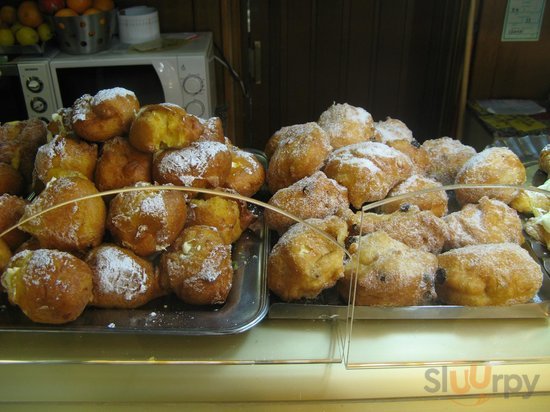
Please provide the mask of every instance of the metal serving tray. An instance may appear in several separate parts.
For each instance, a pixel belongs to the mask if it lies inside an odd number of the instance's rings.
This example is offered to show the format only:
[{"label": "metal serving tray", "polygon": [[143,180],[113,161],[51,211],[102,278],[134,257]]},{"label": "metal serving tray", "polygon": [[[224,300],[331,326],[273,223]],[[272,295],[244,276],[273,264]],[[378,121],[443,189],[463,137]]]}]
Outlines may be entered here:
[{"label": "metal serving tray", "polygon": [[198,306],[186,305],[172,295],[157,299],[138,309],[105,309],[88,307],[78,319],[66,325],[45,325],[32,322],[22,312],[19,308],[11,305],[4,301],[0,307],[0,331],[27,331],[101,333],[138,333],[185,335],[214,335],[235,334],[248,330],[263,319],[268,309],[268,301],[265,264],[268,251],[268,237],[264,221],[260,218],[242,234],[241,238],[232,247],[234,274],[233,285],[225,304],[214,306]]},{"label": "metal serving tray", "polygon": [[[315,300],[293,303],[284,303],[273,296],[268,317],[276,319],[317,319],[350,318],[358,320],[383,319],[478,319],[546,318],[550,316],[550,254],[542,244],[532,239],[524,233],[526,240],[525,246],[540,262],[543,274],[543,284],[538,293],[530,303],[506,306],[470,307],[438,304],[423,306],[392,307],[359,306],[347,305],[333,289],[326,290]],[[491,146],[507,147],[516,153],[526,166],[529,181],[535,186],[541,185],[548,177],[542,171],[538,170],[538,158],[540,150],[550,142],[549,136],[525,136],[520,138],[500,139]]]}]

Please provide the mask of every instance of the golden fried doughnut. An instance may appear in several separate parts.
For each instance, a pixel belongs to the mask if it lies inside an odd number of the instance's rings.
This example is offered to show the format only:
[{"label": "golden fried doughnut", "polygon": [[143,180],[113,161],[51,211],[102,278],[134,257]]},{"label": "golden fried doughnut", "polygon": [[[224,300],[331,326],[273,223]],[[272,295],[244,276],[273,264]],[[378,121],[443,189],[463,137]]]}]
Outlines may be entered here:
[{"label": "golden fried doughnut", "polygon": [[264,153],[269,160],[275,152],[281,141],[289,137],[293,138],[294,134],[292,132],[293,130],[298,128],[299,125],[289,126],[283,127],[279,130],[274,133],[268,140],[264,149]]},{"label": "golden fried doughnut", "polygon": [[345,253],[343,247],[343,243],[347,235],[347,225],[343,220],[335,216],[324,219],[308,219],[306,222],[324,232],[342,246],[341,248],[307,225],[298,222],[285,232],[272,249],[269,256],[267,269],[269,289],[280,298],[285,301],[314,298],[318,296],[322,291],[335,285],[338,279],[343,276]]},{"label": "golden fried doughnut", "polygon": [[[529,190],[520,190],[517,196],[510,202],[509,206],[513,208],[520,213],[531,214],[538,214],[550,211],[550,199],[549,195]],[[544,185],[539,187],[547,189],[549,188]]]},{"label": "golden fried doughnut", "polygon": [[411,175],[413,166],[408,156],[384,144],[375,142],[365,142],[347,146],[336,150],[329,155],[324,168],[325,174],[347,188],[350,202],[358,210],[364,203],[383,199],[394,186]]},{"label": "golden fried doughnut", "polygon": [[[323,172],[319,171],[312,175],[304,178],[286,188],[281,189],[274,194],[268,202],[271,205],[284,210],[302,219],[317,218],[325,218],[336,214],[340,209],[349,209],[349,203],[347,193],[347,189],[332,179],[329,179]],[[265,221],[269,228],[275,230],[280,234],[284,233],[290,226],[296,223],[296,221],[279,213],[266,208],[264,212]]]},{"label": "golden fried doughnut", "polygon": [[45,184],[54,177],[70,176],[73,175],[84,177],[93,181],[94,173],[96,166],[98,151],[97,145],[81,140],[62,135],[58,135],[49,142],[38,149],[36,156],[33,174],[33,178]]},{"label": "golden fried doughnut", "polygon": [[416,205],[404,205],[401,209],[389,214],[363,213],[361,221],[361,211],[357,212],[355,216],[355,223],[352,227],[352,232],[354,235],[371,233],[377,231],[384,231],[392,238],[406,244],[407,246],[436,254],[442,250],[447,236],[448,227],[443,219],[436,216],[429,210],[421,211]]},{"label": "golden fried doughnut", "polygon": [[71,106],[66,108],[61,108],[56,112],[52,114],[51,119],[47,126],[48,131],[50,132],[53,137],[59,134],[67,136],[67,135],[75,137],[72,128],[72,120],[73,110]]},{"label": "golden fried doughnut", "polygon": [[193,142],[191,145],[182,149],[178,149],[166,150],[155,155],[153,162],[153,180],[161,184],[165,184],[169,183],[179,186],[203,188],[213,188],[223,186],[231,170],[231,156],[230,149],[224,144],[218,142],[208,141]]},{"label": "golden fried doughnut", "polygon": [[[105,228],[106,207],[102,197],[94,197],[89,199],[71,203],[40,215],[21,225],[20,228],[38,239],[42,247],[70,251],[80,251],[90,247],[98,246],[102,240]],[[50,180],[45,189],[29,204],[25,208],[22,220],[33,216],[57,204],[84,196],[97,194],[98,192],[93,183],[87,179],[76,176],[67,176]]]},{"label": "golden fried doughnut", "polygon": [[202,119],[197,117],[203,128],[202,132],[199,137],[197,141],[204,141],[202,140],[211,141],[215,141],[227,144],[225,135],[224,134],[223,127],[221,119],[217,117],[213,117],[206,119]]},{"label": "golden fried doughnut", "polygon": [[0,194],[6,194],[19,195],[23,194],[25,188],[25,184],[22,175],[14,168],[10,164],[0,162]]},{"label": "golden fried doughnut", "polygon": [[199,225],[189,227],[184,230],[168,251],[164,252],[161,257],[160,268],[163,277],[167,278],[171,289],[183,302],[191,304],[204,305],[221,304],[225,302],[232,286],[233,280],[233,273],[231,255],[231,246],[224,242],[218,231],[210,226]]},{"label": "golden fried doughnut", "polygon": [[0,128],[0,162],[9,164],[21,173],[27,184],[32,183],[32,175],[36,153],[39,147],[46,143],[47,131],[46,124],[40,119],[34,118],[29,120],[5,123]]},{"label": "golden fried doughnut", "polygon": [[374,140],[386,144],[388,144],[394,141],[403,140],[412,143],[414,140],[412,131],[408,128],[406,124],[400,120],[387,117],[385,121],[379,121],[374,123]]},{"label": "golden fried doughnut", "polygon": [[350,295],[350,289],[355,274],[357,278],[355,297],[355,305],[388,306],[405,306],[424,305],[430,303],[434,296],[434,277],[438,266],[437,257],[430,253],[414,249],[392,238],[382,230],[366,235],[352,243],[349,248],[352,257],[345,267],[345,275],[338,283],[338,291],[342,298],[347,302]]},{"label": "golden fried doughnut", "polygon": [[438,298],[449,304],[469,306],[487,306],[510,305],[529,302],[536,294],[541,286],[543,275],[539,264],[529,254],[526,250],[514,243],[472,245],[446,252],[438,256],[438,263],[439,267],[435,279],[435,286]]},{"label": "golden fried doughnut", "polygon": [[522,222],[516,211],[501,201],[494,199],[490,199],[484,196],[480,199],[478,204],[467,204],[459,211],[450,214],[444,217],[449,229],[448,234],[448,238],[445,244],[445,248],[449,249],[462,247],[477,244],[502,243],[513,243],[522,244],[524,240],[522,233],[523,227]]},{"label": "golden fried doughnut", "polygon": [[78,318],[92,298],[92,273],[87,264],[69,253],[55,250],[40,249],[35,251],[23,251],[13,256],[2,276],[1,281],[8,294],[10,303],[19,306],[25,315],[33,321],[38,323],[59,324],[68,323]]},{"label": "golden fried doughnut", "polygon": [[534,239],[544,244],[549,251],[550,249],[550,212],[547,212],[536,217],[530,218],[524,223],[524,229],[526,233]]},{"label": "golden fried doughnut", "polygon": [[136,149],[124,137],[116,137],[104,143],[95,170],[95,182],[98,190],[103,191],[131,186],[139,182],[152,182],[152,154],[141,152]]},{"label": "golden fried doughnut", "polygon": [[116,243],[131,250],[139,256],[147,256],[159,251],[165,250],[176,238],[184,226],[187,212],[186,197],[183,192],[174,190],[147,190],[148,187],[152,187],[151,183],[141,182],[133,186],[143,188],[143,190],[136,191],[130,191],[117,194],[110,202],[106,225]]},{"label": "golden fried doughnut", "polygon": [[110,244],[103,244],[91,250],[86,256],[85,261],[89,266],[92,272],[93,290],[93,297],[91,305],[104,308],[118,308],[129,309],[141,306],[164,293],[161,287],[158,273],[152,263],[136,255],[132,251]]},{"label": "golden fried doughnut", "polygon": [[[471,158],[466,162],[458,173],[455,180],[456,184],[501,184],[522,185],[526,180],[526,171],[524,166],[521,161],[510,149],[501,147],[494,147],[485,149]],[[481,197],[485,196],[503,201],[505,203],[510,203],[518,193],[518,189],[492,189],[481,188],[479,189],[458,189],[455,191],[457,199],[460,204],[473,203],[478,202]]]},{"label": "golden fried doughnut", "polygon": [[407,155],[411,160],[413,164],[413,173],[421,175],[425,175],[429,167],[430,163],[430,159],[426,150],[415,140],[410,141],[408,140],[393,140],[386,143],[389,146],[394,148]]},{"label": "golden fried doughnut", "polygon": [[[253,222],[257,220],[261,213],[259,209],[255,204],[249,203],[244,200],[227,196],[217,195],[204,193],[200,194],[200,198],[206,200],[212,197],[221,197],[225,199],[230,200],[236,203],[239,209],[239,213],[240,227],[242,231],[246,230]],[[235,195],[238,195],[238,193],[232,189],[226,188],[215,188],[215,191],[219,192],[223,192]]]},{"label": "golden fried doughnut", "polygon": [[199,225],[210,226],[216,228],[225,243],[230,244],[236,241],[241,235],[243,231],[241,225],[239,204],[234,200],[220,196],[212,196],[205,199],[194,199],[189,202],[187,223],[187,227]]},{"label": "golden fried doughnut", "polygon": [[[0,273],[2,273],[7,265],[12,255],[11,251],[6,242],[2,239],[0,239]],[[1,284],[0,286],[0,291],[2,291]]]},{"label": "golden fried doughnut", "polygon": [[[441,217],[447,214],[448,208],[448,196],[445,190],[440,190],[420,195],[412,196],[402,200],[389,203],[381,206],[380,209],[383,213],[391,213],[399,209],[405,204],[414,205],[418,206],[420,210],[429,210],[434,213],[437,217]],[[413,175],[402,182],[393,187],[388,194],[388,197],[396,196],[405,194],[430,188],[440,187],[443,185],[434,179],[418,175]]]},{"label": "golden fried doughnut", "polygon": [[[0,233],[17,224],[24,213],[27,201],[14,195],[4,194],[0,196]],[[10,231],[2,238],[5,241],[12,251],[17,249],[29,236],[18,228]]]},{"label": "golden fried doughnut", "polygon": [[129,140],[132,145],[139,150],[145,152],[154,153],[160,150],[169,149],[179,149],[188,146],[199,138],[203,132],[204,127],[198,117],[188,113],[182,108],[174,104],[168,103],[163,103],[144,106],[138,113],[130,128]]},{"label": "golden fried doughnut", "polygon": [[265,179],[265,171],[262,163],[258,160],[254,154],[242,150],[235,146],[230,146],[232,159],[230,172],[227,176],[224,186],[231,189],[244,196],[251,197],[258,192],[264,183]]},{"label": "golden fried doughnut", "polygon": [[373,137],[374,131],[374,122],[371,114],[361,107],[355,107],[345,103],[343,104],[334,104],[324,111],[319,118],[318,123],[327,133],[330,140],[330,144],[334,149],[353,144],[368,141]]},{"label": "golden fried doughnut", "polygon": [[457,174],[467,160],[476,154],[475,148],[463,144],[458,140],[447,137],[442,137],[437,139],[426,140],[421,147],[427,151],[430,161],[427,173],[428,176],[440,182],[444,185],[449,185],[454,183]]},{"label": "golden fried doughnut", "polygon": [[274,193],[278,190],[289,186],[304,177],[308,176],[321,169],[327,157],[330,153],[332,149],[328,135],[317,123],[312,122],[304,124],[289,126],[280,130],[279,133],[286,135],[279,143],[269,162],[267,173],[267,181],[270,191]]},{"label": "golden fried doughnut", "polygon": [[550,144],[547,144],[541,151],[539,154],[539,168],[543,171],[548,174],[550,174]]},{"label": "golden fried doughnut", "polygon": [[138,100],[133,92],[120,87],[115,88],[100,90],[93,96],[86,94],[77,99],[72,106],[72,127],[78,136],[90,141],[97,142],[102,142],[114,137],[127,134],[134,119],[140,107]]}]

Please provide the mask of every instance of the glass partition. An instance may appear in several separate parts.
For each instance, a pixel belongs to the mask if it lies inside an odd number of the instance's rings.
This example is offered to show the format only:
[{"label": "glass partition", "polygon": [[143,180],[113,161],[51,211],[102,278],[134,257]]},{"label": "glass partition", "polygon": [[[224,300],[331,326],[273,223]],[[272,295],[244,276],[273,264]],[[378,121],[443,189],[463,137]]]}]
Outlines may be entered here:
[{"label": "glass partition", "polygon": [[[142,250],[108,227],[114,218],[114,210],[131,215],[133,208],[155,208],[160,196],[177,192],[186,198],[187,212],[178,218],[183,229],[158,251],[140,254],[153,268],[155,280],[163,291],[141,304],[121,306],[119,301],[137,288],[128,281],[125,290],[118,290],[114,304],[100,305],[94,291],[94,298],[73,321],[44,320],[34,313],[35,308],[20,299],[34,287],[29,282],[43,282],[32,278],[29,262],[55,261],[59,255],[49,255],[31,239],[21,246],[4,271],[3,282],[7,290],[2,295],[0,310],[0,340],[2,348],[1,363],[98,363],[231,364],[342,363],[346,332],[347,306],[340,305],[333,314],[323,311],[313,316],[278,316],[276,310],[270,319],[266,316],[275,299],[282,310],[289,310],[285,302],[268,291],[268,265],[272,249],[282,236],[268,230],[265,221],[266,209],[270,211],[271,217],[297,221],[324,243],[326,248],[343,259],[347,252],[332,234],[260,200],[244,197],[229,191],[146,184],[82,196],[54,198],[47,189],[31,201],[33,214],[23,216],[18,223],[1,234],[0,239],[22,228],[41,237],[49,224],[56,226],[52,233],[65,231],[64,222],[79,218],[73,212],[80,207],[86,211],[86,202],[104,202],[108,228],[94,248],[88,247],[73,251],[70,258],[83,261],[94,268],[95,276],[102,271],[120,272],[116,276],[130,276],[121,272],[118,262],[100,266],[99,248],[110,247],[108,257],[116,255],[112,248]],[[205,248],[225,250],[217,241],[224,237],[231,246],[228,266],[232,272],[230,289],[223,301],[207,303],[188,296],[179,281],[180,272],[170,272],[173,265],[182,264],[181,272],[192,269],[196,263],[186,259],[194,254],[204,262],[208,259],[198,252]],[[200,226],[213,226],[219,235],[201,238],[205,234],[197,230],[180,241],[188,229]],[[213,287],[206,281],[191,292],[204,295],[202,288]],[[103,273],[93,284],[105,282],[110,273]],[[44,283],[45,295],[59,292]],[[215,262],[210,250],[210,265],[223,265],[225,261]],[[301,244],[297,243],[289,253],[300,253]],[[51,273],[45,276],[62,279],[64,274]],[[177,210],[177,206],[172,204],[164,210]],[[121,209],[120,202],[122,198],[128,203]],[[209,267],[210,274],[218,268]],[[170,224],[165,218],[163,225]]]},{"label": "glass partition", "polygon": [[[346,342],[345,366],[350,369],[401,366],[416,366],[546,362],[550,361],[550,288],[547,219],[549,210],[550,198],[545,186],[546,174],[538,169],[538,163],[527,164],[529,186],[499,185],[454,185],[434,187],[384,199],[364,206],[357,214],[356,246],[353,250],[353,290],[350,301],[350,325]],[[434,205],[442,199],[447,199],[448,210],[438,216],[428,204]],[[499,194],[515,193],[512,201],[495,200]],[[476,196],[476,202],[464,201],[471,194]]]}]

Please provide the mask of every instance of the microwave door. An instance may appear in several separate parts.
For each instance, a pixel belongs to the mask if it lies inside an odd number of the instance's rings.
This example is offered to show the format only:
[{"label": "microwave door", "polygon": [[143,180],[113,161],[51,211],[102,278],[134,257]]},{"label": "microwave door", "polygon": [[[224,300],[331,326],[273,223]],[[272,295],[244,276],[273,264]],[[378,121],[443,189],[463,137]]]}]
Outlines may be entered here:
[{"label": "microwave door", "polygon": [[4,123],[19,120],[26,120],[28,117],[25,100],[21,84],[19,80],[19,72],[16,64],[7,63],[0,65],[0,96],[3,96],[0,100],[0,123]]},{"label": "microwave door", "polygon": [[152,62],[154,67],[163,87],[164,97],[163,102],[167,102],[179,105],[179,106],[184,107],[184,103],[180,83],[177,58],[168,58],[170,59],[154,60]]},{"label": "microwave door", "polygon": [[132,61],[133,64],[115,65],[110,65],[106,62],[98,62],[93,65],[77,67],[68,65],[55,67],[52,71],[57,97],[64,107],[71,106],[76,99],[85,94],[95,95],[99,90],[117,87],[122,87],[134,92],[142,105],[171,101],[177,104],[181,99],[174,101],[174,93],[171,89],[172,79],[177,79],[176,69],[175,65],[166,64],[166,58],[162,64],[147,62]]}]

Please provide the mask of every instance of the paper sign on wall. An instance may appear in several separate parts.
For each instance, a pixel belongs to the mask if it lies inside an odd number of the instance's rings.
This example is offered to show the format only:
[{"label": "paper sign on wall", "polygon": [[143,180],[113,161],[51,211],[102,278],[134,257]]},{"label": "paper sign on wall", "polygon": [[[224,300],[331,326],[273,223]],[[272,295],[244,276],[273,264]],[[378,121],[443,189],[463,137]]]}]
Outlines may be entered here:
[{"label": "paper sign on wall", "polygon": [[508,0],[501,41],[535,41],[539,40],[546,0]]}]

